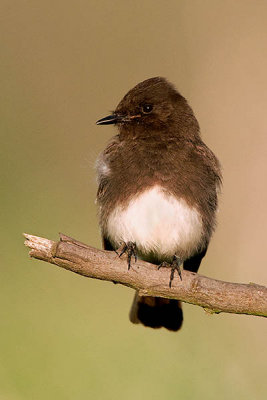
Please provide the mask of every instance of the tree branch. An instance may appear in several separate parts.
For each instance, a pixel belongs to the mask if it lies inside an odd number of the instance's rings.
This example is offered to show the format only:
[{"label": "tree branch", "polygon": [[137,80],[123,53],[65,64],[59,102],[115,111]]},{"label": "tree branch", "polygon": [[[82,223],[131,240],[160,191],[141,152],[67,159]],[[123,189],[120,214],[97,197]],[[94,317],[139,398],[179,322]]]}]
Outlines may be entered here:
[{"label": "tree branch", "polygon": [[170,272],[167,267],[160,270],[155,265],[139,260],[133,264],[128,272],[125,256],[120,257],[114,252],[95,249],[60,233],[60,241],[56,242],[43,238],[27,234],[23,234],[26,238],[25,245],[31,249],[29,255],[34,258],[42,260],[87,277],[116,282],[134,289],[138,290],[140,295],[178,299],[182,301],[200,306],[209,312],[214,313],[227,312],[225,313],[247,314],[267,317],[267,288],[253,283],[245,284],[225,282],[209,278],[184,270],[182,272],[182,282],[176,275],[171,288],[169,288],[169,278]]}]

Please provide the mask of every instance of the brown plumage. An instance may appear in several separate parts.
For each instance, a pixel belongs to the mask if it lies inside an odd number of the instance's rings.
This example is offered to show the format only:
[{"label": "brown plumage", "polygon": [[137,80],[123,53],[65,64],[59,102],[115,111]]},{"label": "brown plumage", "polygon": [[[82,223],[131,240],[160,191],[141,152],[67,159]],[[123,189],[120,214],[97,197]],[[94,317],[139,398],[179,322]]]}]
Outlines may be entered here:
[{"label": "brown plumage", "polygon": [[[119,131],[99,157],[97,163],[99,186],[97,196],[100,222],[105,248],[112,250],[120,246],[119,237],[121,242],[130,240],[136,242],[138,255],[143,259],[159,264],[163,261],[171,262],[171,256],[175,255],[183,262],[184,268],[196,272],[205,253],[216,223],[217,195],[221,182],[220,165],[213,153],[201,140],[198,123],[188,103],[165,78],[155,77],[140,83],[126,94],[117,107],[113,115],[99,120],[98,124],[116,123]],[[174,300],[140,297],[136,295],[130,316],[132,322],[141,322],[145,325],[155,327],[163,326],[171,330],[178,330],[182,322],[182,313],[180,303]],[[174,227],[171,220],[168,226],[168,218],[161,217],[161,208],[146,207],[151,198],[164,207],[170,205],[170,211],[179,219],[182,212],[180,227],[184,226],[185,236],[181,230],[178,235],[179,226]],[[138,220],[139,210],[144,228],[139,234],[133,220],[127,226],[126,222],[134,215]],[[171,254],[172,243],[167,242],[170,233],[175,239],[175,252]],[[150,231],[151,241],[145,237],[145,245],[139,239]],[[158,224],[149,228],[150,221],[157,219]],[[167,233],[157,231],[160,223]],[[193,226],[187,232],[186,221]],[[201,233],[194,235],[194,229],[200,229]],[[166,251],[164,247],[164,237],[166,237]],[[177,229],[177,238],[175,234],[174,229]]]}]

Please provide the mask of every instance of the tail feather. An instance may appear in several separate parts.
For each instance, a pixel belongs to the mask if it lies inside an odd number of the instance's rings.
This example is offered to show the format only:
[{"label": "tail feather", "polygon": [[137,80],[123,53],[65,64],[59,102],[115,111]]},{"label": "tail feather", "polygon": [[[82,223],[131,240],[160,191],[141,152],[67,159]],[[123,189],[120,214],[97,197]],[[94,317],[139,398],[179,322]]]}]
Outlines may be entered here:
[{"label": "tail feather", "polygon": [[145,326],[156,328],[164,327],[169,330],[176,331],[180,329],[182,325],[183,319],[183,315],[181,303],[180,301],[173,299],[168,299],[156,297],[148,296],[139,296],[137,291],[136,292],[130,312],[130,321],[136,324],[141,323]]}]

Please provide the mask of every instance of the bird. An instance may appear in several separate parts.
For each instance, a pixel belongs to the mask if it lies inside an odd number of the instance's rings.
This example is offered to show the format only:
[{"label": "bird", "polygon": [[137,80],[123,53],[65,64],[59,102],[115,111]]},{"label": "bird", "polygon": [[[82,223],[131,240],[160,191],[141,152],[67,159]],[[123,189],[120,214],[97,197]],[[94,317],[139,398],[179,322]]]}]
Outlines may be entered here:
[{"label": "bird", "polygon": [[[201,262],[206,253],[212,235],[215,229],[219,194],[222,181],[221,166],[215,155],[201,139],[199,124],[189,104],[172,83],[162,77],[154,77],[140,82],[125,95],[111,114],[97,121],[97,125],[115,125],[117,132],[111,139],[96,161],[98,189],[96,202],[98,206],[99,220],[104,249],[128,254],[128,269],[137,257],[161,267],[170,268],[170,288],[174,279],[182,279],[181,268],[197,273]],[[177,300],[150,296],[141,296],[136,292],[130,312],[130,321],[136,324],[140,323],[147,327],[156,328],[163,327],[171,331],[178,331],[184,322],[181,302]]]}]

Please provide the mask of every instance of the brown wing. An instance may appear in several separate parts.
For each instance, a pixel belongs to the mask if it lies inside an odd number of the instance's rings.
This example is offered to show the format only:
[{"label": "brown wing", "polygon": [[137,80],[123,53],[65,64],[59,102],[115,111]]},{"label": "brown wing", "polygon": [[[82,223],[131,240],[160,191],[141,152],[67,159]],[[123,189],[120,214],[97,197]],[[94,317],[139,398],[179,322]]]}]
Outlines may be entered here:
[{"label": "brown wing", "polygon": [[184,269],[193,272],[197,272],[201,263],[202,259],[205,255],[207,251],[207,246],[205,249],[198,253],[194,255],[188,259],[184,261],[183,266]]},{"label": "brown wing", "polygon": [[112,250],[114,251],[115,250],[111,243],[110,242],[107,238],[103,236],[102,239],[102,245],[104,249],[105,250],[112,251]]}]

